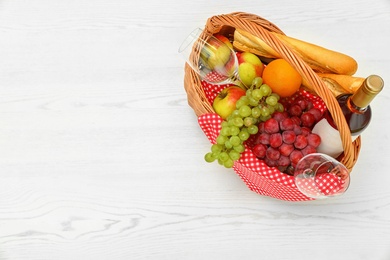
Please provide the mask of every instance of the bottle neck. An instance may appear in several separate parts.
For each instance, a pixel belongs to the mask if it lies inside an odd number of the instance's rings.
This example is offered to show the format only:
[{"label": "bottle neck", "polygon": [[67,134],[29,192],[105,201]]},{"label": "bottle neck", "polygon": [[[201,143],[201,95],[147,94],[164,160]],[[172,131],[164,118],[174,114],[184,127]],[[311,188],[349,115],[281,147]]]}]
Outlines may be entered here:
[{"label": "bottle neck", "polygon": [[[351,112],[360,114],[364,113],[367,109],[369,105],[369,102],[368,104],[364,104],[360,103],[360,106],[356,105],[353,98],[355,96],[349,96],[349,98],[347,100],[346,104]],[[363,105],[365,106],[362,106]]]},{"label": "bottle neck", "polygon": [[[371,102],[382,89],[383,89],[384,83],[382,78],[376,75],[371,75],[365,79],[363,83],[359,88],[354,94],[344,94],[337,97],[337,100],[343,112],[344,116],[348,117],[347,120],[349,120],[351,114],[361,115],[367,113],[371,111],[369,106]],[[324,116],[328,122],[333,128],[337,129],[337,128],[329,112]]]}]

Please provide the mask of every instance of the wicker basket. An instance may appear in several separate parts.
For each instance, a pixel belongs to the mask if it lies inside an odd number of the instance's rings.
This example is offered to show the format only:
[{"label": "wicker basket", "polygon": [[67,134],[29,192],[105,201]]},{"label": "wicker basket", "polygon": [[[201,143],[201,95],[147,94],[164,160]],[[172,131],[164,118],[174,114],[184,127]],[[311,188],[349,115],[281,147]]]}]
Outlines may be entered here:
[{"label": "wicker basket", "polygon": [[[360,137],[353,142],[352,141],[349,129],[341,110],[335,98],[315,72],[292,50],[269,32],[275,32],[284,34],[279,28],[270,22],[256,15],[238,12],[210,17],[207,21],[204,31],[213,34],[221,32],[227,28],[237,28],[248,32],[260,38],[277,52],[295,68],[308,83],[312,85],[315,92],[324,102],[340,132],[344,150],[343,154],[339,159],[351,172],[358,158],[361,142]],[[236,162],[233,168],[250,189],[260,194],[284,200],[296,201],[309,200],[311,199],[300,193],[293,183],[293,177],[273,169],[271,175],[265,176],[260,172],[248,168],[244,162],[245,158]],[[185,69],[184,85],[188,98],[188,102],[198,117],[204,116],[214,113],[212,106],[207,98],[201,82],[197,74],[186,64]]]}]

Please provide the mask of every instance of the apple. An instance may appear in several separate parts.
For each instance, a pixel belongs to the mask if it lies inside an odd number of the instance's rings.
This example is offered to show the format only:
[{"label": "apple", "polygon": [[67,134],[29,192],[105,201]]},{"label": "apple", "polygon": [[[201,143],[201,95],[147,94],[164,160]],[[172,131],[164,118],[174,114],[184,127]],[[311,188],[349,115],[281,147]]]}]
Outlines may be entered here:
[{"label": "apple", "polygon": [[246,95],[246,91],[241,88],[237,86],[231,86],[222,90],[216,97],[213,102],[213,108],[214,110],[222,119],[226,119],[236,108],[236,103],[242,96]]},{"label": "apple", "polygon": [[222,70],[231,58],[233,46],[231,42],[230,42],[228,38],[220,34],[215,34],[214,38],[210,38],[207,45],[203,48],[200,54],[204,64],[211,70]]},{"label": "apple", "polygon": [[233,45],[232,44],[228,38],[221,34],[217,34],[213,36],[218,39],[220,41],[227,45],[229,48],[233,49]]},{"label": "apple", "polygon": [[260,59],[259,57],[252,53],[248,52],[244,52],[240,53],[237,53],[237,57],[239,65],[238,70],[238,74],[241,81],[245,86],[250,87],[254,78],[259,77],[261,77],[264,69],[264,65]]}]

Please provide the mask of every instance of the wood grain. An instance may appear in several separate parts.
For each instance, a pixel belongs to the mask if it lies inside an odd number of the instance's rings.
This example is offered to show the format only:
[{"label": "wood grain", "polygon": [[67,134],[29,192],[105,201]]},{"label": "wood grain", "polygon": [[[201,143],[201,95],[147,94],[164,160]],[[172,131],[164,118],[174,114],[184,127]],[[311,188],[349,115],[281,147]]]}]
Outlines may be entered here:
[{"label": "wood grain", "polygon": [[233,171],[203,162],[203,155],[209,148],[209,143],[198,126],[196,117],[187,102],[183,84],[184,68],[177,51],[182,40],[194,27],[203,26],[207,18],[213,15],[237,11],[256,13],[274,22],[290,35],[321,44],[352,55],[359,63],[358,75],[366,76],[375,72],[390,82],[388,49],[390,33],[384,26],[390,21],[390,6],[387,0],[379,0],[374,3],[361,0],[314,2],[307,0],[297,2],[283,1],[254,2],[249,0],[225,2],[195,1],[191,2],[146,0],[141,2],[96,0],[66,1],[37,0],[33,1],[0,1],[0,260],[85,259],[336,259],[390,260],[390,227],[389,154],[388,113],[389,89],[385,89],[372,105],[375,114],[369,130],[364,133],[362,153],[352,175],[351,187],[345,195],[331,200],[300,203],[285,202],[262,196],[250,191]]}]

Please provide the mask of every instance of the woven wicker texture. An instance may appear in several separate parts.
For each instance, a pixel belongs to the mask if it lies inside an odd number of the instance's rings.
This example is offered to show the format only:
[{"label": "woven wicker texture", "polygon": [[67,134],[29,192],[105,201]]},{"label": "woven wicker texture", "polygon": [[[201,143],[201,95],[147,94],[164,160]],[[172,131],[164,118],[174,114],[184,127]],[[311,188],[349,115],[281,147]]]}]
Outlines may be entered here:
[{"label": "woven wicker texture", "polygon": [[[309,82],[318,96],[323,100],[340,132],[344,150],[343,154],[339,159],[351,172],[357,160],[360,151],[361,141],[360,137],[352,143],[350,132],[345,119],[335,97],[315,72],[292,50],[270,32],[275,32],[284,34],[277,26],[263,18],[253,14],[237,12],[228,14],[213,16],[208,19],[204,29],[205,35],[209,33],[213,34],[218,33],[224,28],[231,27],[247,31],[261,39],[277,52],[297,70],[307,82]],[[213,109],[210,103],[207,99],[198,75],[186,64],[185,69],[184,86],[187,93],[189,105],[192,107],[197,116],[200,116],[209,113],[214,113]],[[196,59],[200,55],[194,52],[192,58]]]}]

